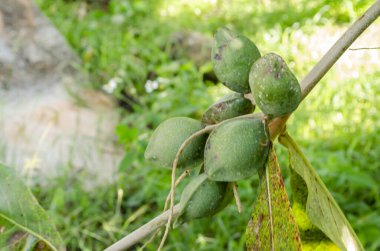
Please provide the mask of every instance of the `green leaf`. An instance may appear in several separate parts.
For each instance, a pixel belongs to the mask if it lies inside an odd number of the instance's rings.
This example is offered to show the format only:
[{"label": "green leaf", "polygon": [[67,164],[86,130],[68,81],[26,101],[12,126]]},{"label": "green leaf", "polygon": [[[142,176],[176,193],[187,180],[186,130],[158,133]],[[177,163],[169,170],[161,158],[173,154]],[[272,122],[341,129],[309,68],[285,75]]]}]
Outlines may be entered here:
[{"label": "green leaf", "polygon": [[[10,224],[16,226],[26,232],[45,242],[51,249],[56,251],[61,250],[65,250],[64,244],[58,232],[47,214],[24,183],[16,175],[13,169],[3,166],[5,165],[0,164],[0,222],[8,221],[8,224],[2,224],[4,228],[3,231],[6,231]],[[0,234],[0,239],[4,237],[4,235]],[[0,243],[4,244],[4,240],[0,240]]]},{"label": "green leaf", "polygon": [[290,169],[290,181],[292,193],[292,208],[296,223],[300,232],[302,244],[302,251],[340,251],[337,245],[332,242],[323,232],[312,223],[306,212],[306,208],[308,192],[307,186],[301,176],[296,173],[293,169]]},{"label": "green leaf", "polygon": [[259,194],[256,200],[251,218],[246,230],[247,240],[247,250],[301,250],[301,243],[299,231],[293,215],[289,200],[286,193],[276,155],[272,147],[267,166],[261,177],[261,184],[259,190]]},{"label": "green leaf", "polygon": [[306,184],[307,188],[306,213],[312,223],[318,228],[342,250],[364,250],[358,238],[336,202],[320,178],[293,139],[287,134],[287,133],[279,137],[279,142],[288,149],[290,157],[290,166],[303,180]]}]

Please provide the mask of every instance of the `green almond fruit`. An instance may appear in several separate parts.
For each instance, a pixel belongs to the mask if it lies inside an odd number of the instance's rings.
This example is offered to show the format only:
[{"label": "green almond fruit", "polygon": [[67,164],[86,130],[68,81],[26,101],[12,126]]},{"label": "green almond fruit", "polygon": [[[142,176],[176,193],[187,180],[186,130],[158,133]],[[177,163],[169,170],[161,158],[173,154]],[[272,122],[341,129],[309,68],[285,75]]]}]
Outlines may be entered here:
[{"label": "green almond fruit", "polygon": [[257,106],[261,109],[263,113],[272,118],[283,116],[292,112],[297,108],[302,99],[301,89],[298,81],[285,62],[279,55],[270,52],[262,57],[253,64],[249,77],[250,87]]},{"label": "green almond fruit", "polygon": [[211,180],[218,181],[236,181],[248,178],[264,168],[268,156],[270,143],[268,129],[261,120],[250,118],[240,118],[226,121],[216,128],[210,135],[206,143],[204,158],[204,164],[205,172]]},{"label": "green almond fruit", "polygon": [[212,48],[211,58],[213,65],[214,71],[218,79],[226,86],[232,90],[241,93],[250,93],[249,82],[249,74],[251,67],[256,60],[260,58],[260,52],[254,43],[246,37],[232,31],[227,28],[219,28],[214,35],[214,42]]},{"label": "green almond fruit", "polygon": [[248,114],[253,112],[255,107],[250,100],[244,98],[244,95],[239,93],[232,93],[225,96],[209,107],[204,113],[202,118],[202,122],[206,124],[215,124],[228,119],[243,115]]},{"label": "green almond fruit", "polygon": [[[190,118],[182,117],[175,117],[167,120],[160,124],[153,133],[145,152],[145,158],[162,166],[165,167],[171,168],[176,155],[183,142],[190,136],[203,128],[202,123],[201,122]],[[178,168],[192,167],[201,163],[203,155],[205,143],[208,135],[204,134],[193,139],[184,149],[178,161]]]},{"label": "green almond fruit", "polygon": [[175,225],[179,225],[190,220],[213,216],[214,215],[223,209],[228,205],[232,198],[232,190],[230,187],[228,182],[218,182],[209,180],[205,173],[199,175],[192,179],[189,183],[184,189],[181,196],[180,205],[180,212],[175,224]]}]

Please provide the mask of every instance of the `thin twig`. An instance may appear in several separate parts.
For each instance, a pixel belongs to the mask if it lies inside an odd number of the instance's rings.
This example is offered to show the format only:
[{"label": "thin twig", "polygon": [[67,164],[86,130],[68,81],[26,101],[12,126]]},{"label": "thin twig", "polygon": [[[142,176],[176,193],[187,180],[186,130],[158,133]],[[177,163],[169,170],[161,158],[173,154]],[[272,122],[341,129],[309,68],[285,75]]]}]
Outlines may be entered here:
[{"label": "thin twig", "polygon": [[[331,48],[319,62],[301,82],[301,87],[303,99],[304,99],[344,52],[353,42],[380,14],[380,0],[377,0],[355,23],[351,25],[347,31],[342,36]],[[150,222],[144,225],[106,249],[106,251],[123,250],[130,247],[162,226],[168,218],[170,209]],[[269,125],[270,133],[272,139],[276,138],[282,130],[286,123],[290,115],[274,119]],[[178,214],[179,206],[178,204],[173,211],[173,218]],[[257,117],[264,117],[264,114],[256,114]],[[156,219],[160,219],[153,223]]]},{"label": "thin twig", "polygon": [[[189,174],[190,170],[189,168],[182,173],[176,181],[175,186],[178,186],[181,181]],[[153,233],[150,239],[145,243],[144,244],[141,248],[143,250],[146,246],[152,242],[160,231],[158,228],[154,234]],[[167,210],[168,204],[170,200],[170,194],[171,194],[170,192],[166,199],[164,207],[164,212]]]},{"label": "thin twig", "polygon": [[354,51],[357,50],[375,50],[380,49],[380,47],[361,47],[357,48],[349,48],[348,50]]},{"label": "thin twig", "polygon": [[172,220],[173,216],[174,201],[175,191],[175,187],[176,169],[178,165],[180,155],[181,155],[187,145],[195,138],[203,134],[207,133],[211,131],[218,126],[216,125],[210,125],[201,130],[200,130],[193,134],[184,141],[180,147],[177,153],[173,162],[172,173],[171,181],[170,202],[170,210],[168,211],[172,212],[169,216],[164,234],[160,244],[157,250],[158,251],[160,251],[164,244],[168,235]]},{"label": "thin twig", "polygon": [[[189,174],[190,170],[191,169],[188,169],[184,171],[179,177],[176,181],[175,186],[178,186],[181,181]],[[167,197],[164,205],[164,210],[162,211],[166,211],[171,197],[171,193],[170,191]]]},{"label": "thin twig", "polygon": [[233,182],[232,186],[233,190],[233,192],[237,208],[239,213],[243,212],[242,211],[242,208],[240,198],[237,190],[237,186],[236,182]]}]

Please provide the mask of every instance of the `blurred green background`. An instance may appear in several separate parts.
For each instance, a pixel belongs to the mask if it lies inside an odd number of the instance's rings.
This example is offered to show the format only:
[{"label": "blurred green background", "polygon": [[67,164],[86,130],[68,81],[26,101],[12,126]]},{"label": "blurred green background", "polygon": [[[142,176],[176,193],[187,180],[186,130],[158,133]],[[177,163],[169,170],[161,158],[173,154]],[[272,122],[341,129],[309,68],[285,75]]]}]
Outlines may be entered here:
[{"label": "blurred green background", "polygon": [[[126,109],[123,113],[123,118],[115,129],[120,142],[125,148],[125,157],[119,166],[117,183],[103,184],[90,191],[84,189],[81,184],[87,177],[76,174],[60,177],[49,185],[49,189],[36,186],[32,189],[44,207],[48,209],[67,245],[67,250],[101,250],[148,221],[160,213],[170,186],[170,171],[154,166],[144,160],[143,153],[153,129],[162,121],[172,116],[186,116],[199,119],[203,111],[218,98],[229,91],[221,85],[213,83],[209,73],[211,68],[207,47],[194,50],[184,46],[189,38],[206,45],[215,30],[221,26],[228,26],[246,35],[254,41],[262,53],[276,52],[285,59],[298,78],[302,79],[345,29],[365,11],[373,1],[365,0],[344,1],[320,0],[249,1],[195,0],[191,1],[177,0],[110,0],[87,1],[63,0],[35,0],[42,10],[61,32],[84,63],[79,67],[90,76],[90,83],[83,83],[98,89],[113,87],[112,93]],[[367,250],[380,250],[380,113],[380,84],[379,57],[370,58],[379,51],[349,51],[332,69],[294,114],[288,125],[288,130],[299,143],[345,213]],[[164,250],[244,250],[244,233],[258,186],[257,177],[239,183],[239,191],[244,209],[242,214],[238,214],[235,205],[231,204],[215,217],[191,222],[171,231]],[[276,143],[284,177],[288,177],[287,157],[282,147]],[[371,32],[367,41],[379,41],[378,33]],[[146,250],[156,250],[159,238],[148,246]]]}]

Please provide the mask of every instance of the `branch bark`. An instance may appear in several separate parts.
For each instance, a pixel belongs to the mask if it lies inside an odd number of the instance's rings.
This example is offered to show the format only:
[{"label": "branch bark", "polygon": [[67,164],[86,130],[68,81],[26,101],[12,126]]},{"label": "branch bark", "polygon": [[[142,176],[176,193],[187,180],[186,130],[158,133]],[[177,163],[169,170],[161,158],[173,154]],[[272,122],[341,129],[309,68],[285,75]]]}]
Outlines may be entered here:
[{"label": "branch bark", "polygon": [[[380,13],[380,0],[377,0],[356,22],[349,27],[349,28],[337,41],[314,67],[305,77],[301,82],[302,98],[304,99],[318,83],[322,78],[330,69],[340,57],[348,48],[362,33],[365,29],[379,17]],[[123,238],[105,250],[106,251],[115,251],[124,250],[134,245],[164,225],[167,221],[170,214],[170,210],[168,210],[163,213],[133,232]],[[284,127],[290,115],[274,119],[269,125],[271,139],[274,140],[280,133]],[[179,205],[177,204],[174,208],[173,218],[177,216],[179,212]]]},{"label": "branch bark", "polygon": [[[103,251],[120,251],[125,250],[131,247],[136,244],[143,239],[147,237],[158,229],[162,227],[167,221],[171,212],[171,210],[169,209],[163,213],[147,223],[115,243]],[[173,209],[173,218],[177,217],[179,213],[180,207],[178,203]]]}]

